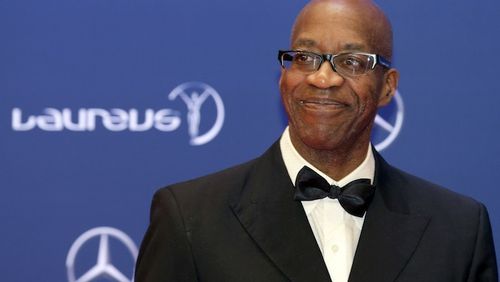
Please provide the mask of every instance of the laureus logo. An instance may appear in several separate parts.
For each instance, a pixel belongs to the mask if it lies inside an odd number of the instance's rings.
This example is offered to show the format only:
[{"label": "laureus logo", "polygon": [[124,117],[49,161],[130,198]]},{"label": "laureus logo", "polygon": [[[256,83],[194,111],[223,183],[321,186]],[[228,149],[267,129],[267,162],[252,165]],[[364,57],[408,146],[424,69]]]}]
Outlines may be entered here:
[{"label": "laureus logo", "polygon": [[[215,89],[205,83],[199,82],[188,82],[178,86],[169,93],[168,97],[171,101],[180,98],[185,103],[187,110],[188,131],[190,136],[190,145],[203,145],[215,138],[223,126],[225,113],[222,99]],[[205,102],[210,99],[213,100],[215,107],[215,120],[209,129],[203,133],[200,132],[200,125],[202,121],[201,114],[201,109]]]},{"label": "laureus logo", "polygon": [[169,108],[155,109],[151,108],[141,109],[125,109],[114,107],[109,109],[99,108],[81,108],[77,109],[48,107],[42,110],[40,114],[26,114],[26,111],[18,107],[13,108],[11,114],[11,126],[14,131],[26,131],[39,130],[49,132],[60,132],[64,131],[81,132],[91,132],[103,129],[112,132],[128,131],[137,133],[154,130],[162,132],[172,132],[178,130],[183,123],[183,112],[187,111],[185,118],[191,145],[196,146],[206,144],[215,138],[223,127],[225,113],[223,101],[217,91],[207,84],[200,82],[187,82],[176,87],[168,94],[168,100],[173,101],[180,98],[187,108],[181,110]]}]

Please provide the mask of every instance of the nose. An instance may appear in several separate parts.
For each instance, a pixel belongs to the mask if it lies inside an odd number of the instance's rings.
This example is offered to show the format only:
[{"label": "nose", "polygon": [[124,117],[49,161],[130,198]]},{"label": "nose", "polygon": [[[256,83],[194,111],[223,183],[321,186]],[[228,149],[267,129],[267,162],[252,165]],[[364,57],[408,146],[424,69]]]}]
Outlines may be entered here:
[{"label": "nose", "polygon": [[306,79],[308,83],[318,88],[326,89],[327,88],[339,86],[344,82],[344,78],[340,75],[333,69],[333,65],[328,61],[325,61],[316,72],[309,74]]}]

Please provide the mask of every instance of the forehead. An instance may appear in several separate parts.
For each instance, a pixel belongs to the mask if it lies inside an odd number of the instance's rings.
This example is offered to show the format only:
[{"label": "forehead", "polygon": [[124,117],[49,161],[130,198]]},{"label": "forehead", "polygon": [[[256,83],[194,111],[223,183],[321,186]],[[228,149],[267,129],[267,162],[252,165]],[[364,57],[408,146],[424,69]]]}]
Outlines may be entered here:
[{"label": "forehead", "polygon": [[318,51],[335,53],[344,50],[370,51],[372,43],[374,40],[374,32],[370,30],[370,25],[365,15],[355,10],[347,10],[343,7],[339,7],[331,5],[318,4],[307,8],[299,17],[294,27],[291,40],[292,48],[304,48],[318,50]]}]

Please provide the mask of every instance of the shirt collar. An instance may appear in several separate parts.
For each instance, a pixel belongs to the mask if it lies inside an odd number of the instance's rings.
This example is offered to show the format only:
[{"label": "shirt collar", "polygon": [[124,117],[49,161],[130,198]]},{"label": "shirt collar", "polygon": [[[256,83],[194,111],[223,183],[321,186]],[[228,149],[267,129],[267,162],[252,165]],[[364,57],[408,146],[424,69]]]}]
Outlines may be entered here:
[{"label": "shirt collar", "polygon": [[296,150],[291,141],[289,131],[289,127],[287,126],[280,140],[280,147],[285,166],[287,170],[291,180],[294,184],[299,171],[304,166],[308,166],[328,181],[332,185],[336,185],[341,187],[356,179],[365,178],[370,179],[371,183],[373,183],[375,168],[375,161],[372,150],[371,144],[369,144],[366,156],[362,163],[345,177],[339,180],[334,180],[322,172],[304,159]]}]

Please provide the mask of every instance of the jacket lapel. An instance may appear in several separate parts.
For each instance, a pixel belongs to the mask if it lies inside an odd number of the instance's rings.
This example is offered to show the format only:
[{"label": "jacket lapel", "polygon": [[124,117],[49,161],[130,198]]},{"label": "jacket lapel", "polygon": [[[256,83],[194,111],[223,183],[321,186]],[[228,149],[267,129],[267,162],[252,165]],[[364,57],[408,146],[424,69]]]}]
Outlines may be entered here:
[{"label": "jacket lapel", "polygon": [[262,250],[290,281],[331,281],[325,264],[309,224],[301,203],[293,199],[293,186],[284,165],[279,147],[279,142],[276,142],[262,157],[256,160],[245,185],[238,195],[232,200],[231,207],[234,213],[248,233]]},{"label": "jacket lapel", "polygon": [[376,174],[375,178],[376,192],[373,200],[367,212],[348,282],[381,281],[394,281],[405,267],[415,250],[429,222],[428,218],[409,212],[408,202],[404,193],[401,188],[404,184],[395,177],[399,172],[387,164],[378,153],[374,152],[376,160]]}]

